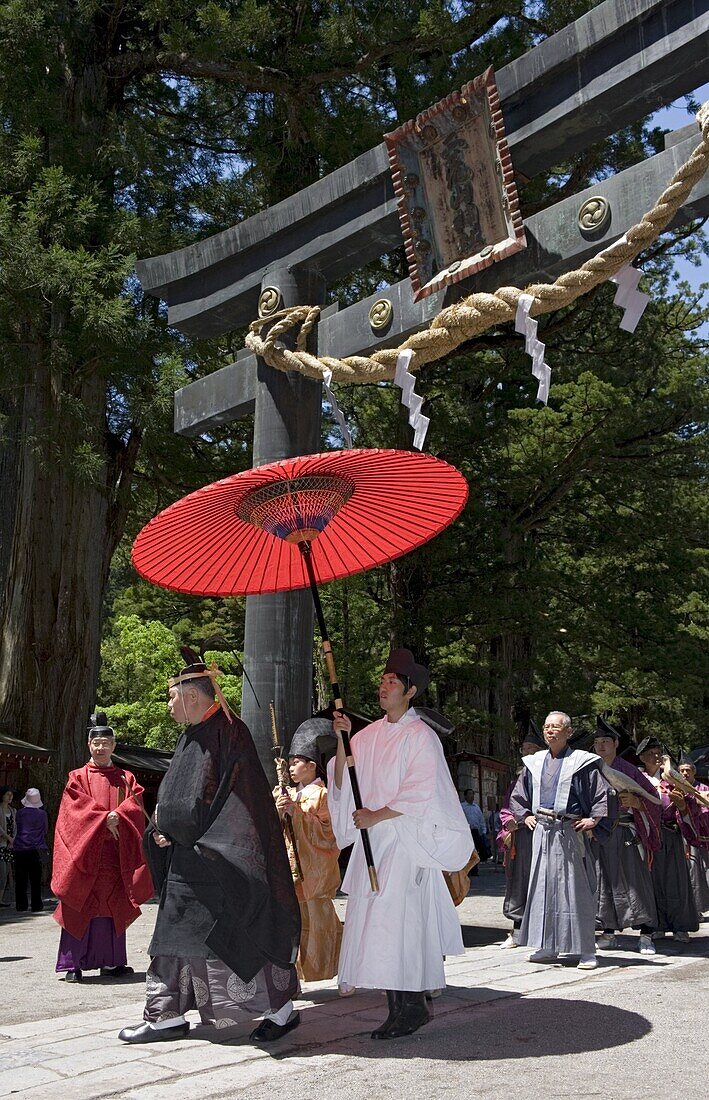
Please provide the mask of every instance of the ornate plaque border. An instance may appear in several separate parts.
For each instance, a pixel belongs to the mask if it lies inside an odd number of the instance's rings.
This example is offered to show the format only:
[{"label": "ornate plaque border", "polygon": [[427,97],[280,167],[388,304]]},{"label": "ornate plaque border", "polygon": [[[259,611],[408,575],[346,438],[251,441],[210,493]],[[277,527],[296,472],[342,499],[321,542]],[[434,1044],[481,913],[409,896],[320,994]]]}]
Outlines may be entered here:
[{"label": "ornate plaque border", "polygon": [[[414,299],[419,300],[446,286],[457,282],[526,247],[526,237],[520,210],[511,157],[506,138],[502,113],[493,68],[489,67],[486,71],[396,130],[384,135],[403,234]],[[495,170],[500,184],[500,205],[507,232],[500,240],[488,241],[473,255],[456,259],[431,275],[424,256],[429,255],[436,263],[434,232],[427,238],[422,224],[428,217],[424,186],[425,172],[417,145],[424,141],[427,123],[436,137],[435,119],[443,113],[453,116],[474,99],[481,99],[488,113],[488,131],[495,158]],[[420,168],[412,172],[412,163]]]}]

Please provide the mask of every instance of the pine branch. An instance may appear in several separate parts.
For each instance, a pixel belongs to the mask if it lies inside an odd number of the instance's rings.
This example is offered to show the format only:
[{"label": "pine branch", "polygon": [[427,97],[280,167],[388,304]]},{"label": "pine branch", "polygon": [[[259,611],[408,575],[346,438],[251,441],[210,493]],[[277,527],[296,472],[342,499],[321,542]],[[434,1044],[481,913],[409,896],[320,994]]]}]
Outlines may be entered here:
[{"label": "pine branch", "polygon": [[198,58],[185,52],[171,53],[145,53],[125,52],[112,58],[106,63],[109,77],[119,80],[128,80],[156,73],[166,74],[194,79],[210,79],[221,83],[238,84],[251,91],[284,95],[292,92],[293,82],[286,72],[271,67],[258,65],[245,61],[228,63]]}]

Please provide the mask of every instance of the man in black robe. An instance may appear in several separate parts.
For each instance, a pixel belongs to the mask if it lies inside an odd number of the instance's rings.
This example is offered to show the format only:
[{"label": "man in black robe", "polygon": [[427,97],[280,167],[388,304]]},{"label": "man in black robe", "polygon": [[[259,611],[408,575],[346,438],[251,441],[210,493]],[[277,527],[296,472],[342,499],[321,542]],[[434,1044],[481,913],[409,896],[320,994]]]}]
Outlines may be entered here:
[{"label": "man in black robe", "polygon": [[250,1038],[263,1043],[279,1038],[300,1023],[291,1001],[299,986],[294,965],[300,938],[300,915],[280,825],[271,792],[247,726],[229,712],[217,682],[217,670],[207,668],[191,650],[182,650],[188,666],[170,682],[169,710],[175,721],[186,725],[159,790],[153,826],[146,833],[144,845],[160,901],[147,976],[144,1023],[121,1030],[119,1038],[132,1044],[181,1039],[190,1031],[184,1013],[197,1008],[203,1023],[225,1029],[237,1023],[240,1010],[264,1020]]}]

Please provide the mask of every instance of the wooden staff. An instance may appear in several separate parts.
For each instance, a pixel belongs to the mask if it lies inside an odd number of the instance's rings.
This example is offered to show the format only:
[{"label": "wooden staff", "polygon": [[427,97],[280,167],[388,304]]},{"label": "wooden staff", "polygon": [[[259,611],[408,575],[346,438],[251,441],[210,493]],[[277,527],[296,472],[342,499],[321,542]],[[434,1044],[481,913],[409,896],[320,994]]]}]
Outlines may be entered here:
[{"label": "wooden staff", "polygon": [[[287,762],[283,756],[283,749],[279,740],[274,702],[270,702],[270,708],[274,754],[274,761],[276,769],[277,780],[282,794],[288,795],[288,782],[289,776]],[[284,814],[284,825],[292,847],[295,865],[294,879],[303,881],[303,874],[300,862],[292,819],[289,815]]]},{"label": "wooden staff", "polygon": [[[156,828],[156,824],[145,809],[143,803],[130,787],[128,786],[128,782],[126,778],[125,785],[118,788],[119,794],[123,793],[134,800],[141,810],[149,826],[152,826]],[[120,805],[123,799],[119,797],[118,800],[118,805]]]},{"label": "wooden staff", "polygon": [[[334,698],[334,706],[336,710],[343,711],[344,707],[337,675],[332,649],[322,608],[311,558],[311,548],[309,542],[305,541],[298,544],[308,576],[317,620],[322,641],[322,649]],[[363,805],[348,733],[342,729],[341,734],[354,802],[357,809],[362,809]],[[362,840],[371,888],[374,893],[378,892],[378,880],[370,841],[367,829],[359,829]]]}]

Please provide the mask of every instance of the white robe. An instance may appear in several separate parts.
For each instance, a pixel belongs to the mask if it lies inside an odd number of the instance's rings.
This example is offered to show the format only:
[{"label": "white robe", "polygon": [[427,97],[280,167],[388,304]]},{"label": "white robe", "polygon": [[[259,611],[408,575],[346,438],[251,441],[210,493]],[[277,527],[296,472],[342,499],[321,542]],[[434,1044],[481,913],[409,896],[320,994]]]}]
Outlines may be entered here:
[{"label": "white robe", "polygon": [[351,741],[363,805],[372,811],[386,806],[402,815],[368,829],[379,883],[379,893],[371,891],[361,838],[351,819],[355,808],[347,771],[339,791],[334,783],[334,759],[329,763],[328,792],[332,823],[339,848],[355,844],[341,890],[349,895],[340,957],[339,982],[362,988],[419,991],[445,987],[443,955],[464,954],[460,923],[442,872],[461,870],[472,853],[472,838],[436,734],[410,709],[396,724],[385,717],[361,730]]}]

